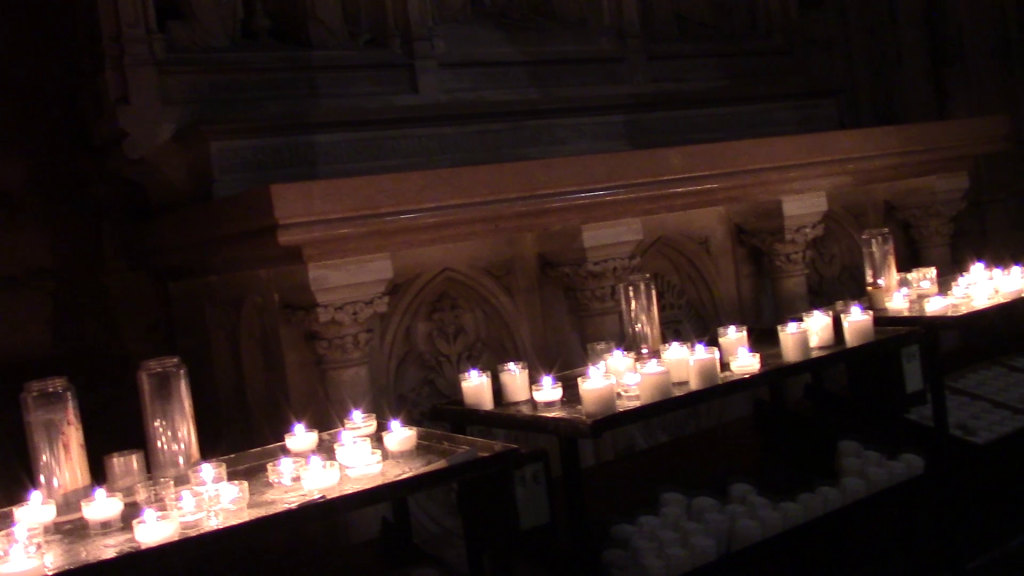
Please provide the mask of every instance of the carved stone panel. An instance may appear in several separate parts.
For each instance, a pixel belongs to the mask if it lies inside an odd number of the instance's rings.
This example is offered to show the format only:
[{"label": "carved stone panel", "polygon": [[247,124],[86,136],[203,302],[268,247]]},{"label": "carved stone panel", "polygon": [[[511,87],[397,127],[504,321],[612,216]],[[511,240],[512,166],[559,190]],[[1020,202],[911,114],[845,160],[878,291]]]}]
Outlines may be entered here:
[{"label": "carved stone panel", "polygon": [[860,228],[853,218],[841,211],[831,210],[823,217],[823,235],[811,241],[809,253],[807,283],[811,306],[820,307],[830,305],[840,300],[861,297],[864,292],[864,269],[862,252],[859,241]]},{"label": "carved stone panel", "polygon": [[661,236],[641,252],[642,263],[640,268],[653,276],[657,292],[663,341],[702,341],[708,338],[716,327],[720,325],[722,307],[718,293],[713,265],[707,254],[697,242],[686,238]]}]

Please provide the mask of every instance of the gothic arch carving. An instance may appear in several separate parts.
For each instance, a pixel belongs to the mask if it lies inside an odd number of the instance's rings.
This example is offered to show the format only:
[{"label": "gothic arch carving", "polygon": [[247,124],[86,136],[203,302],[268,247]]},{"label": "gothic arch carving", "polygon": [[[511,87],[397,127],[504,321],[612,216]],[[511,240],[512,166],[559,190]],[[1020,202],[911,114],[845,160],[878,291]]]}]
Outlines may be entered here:
[{"label": "gothic arch carving", "polygon": [[862,251],[860,245],[861,227],[853,217],[841,209],[829,209],[823,217],[824,233],[810,243],[807,282],[812,307],[823,307],[844,299],[861,297],[864,293],[864,272]]},{"label": "gothic arch carving", "polygon": [[420,419],[431,405],[460,395],[458,374],[472,366],[493,371],[499,361],[529,357],[528,330],[511,296],[494,278],[482,271],[446,268],[437,272],[423,274],[401,287],[393,299],[396,304],[385,319],[381,343],[384,384],[378,397],[391,409],[399,411],[405,418]]},{"label": "gothic arch carving", "polygon": [[717,287],[718,283],[713,263],[702,245],[688,238],[676,236],[661,236],[640,250],[641,270],[651,274],[655,282],[659,303],[659,311],[664,341],[680,340],[689,341],[706,339],[720,323],[723,306]]}]

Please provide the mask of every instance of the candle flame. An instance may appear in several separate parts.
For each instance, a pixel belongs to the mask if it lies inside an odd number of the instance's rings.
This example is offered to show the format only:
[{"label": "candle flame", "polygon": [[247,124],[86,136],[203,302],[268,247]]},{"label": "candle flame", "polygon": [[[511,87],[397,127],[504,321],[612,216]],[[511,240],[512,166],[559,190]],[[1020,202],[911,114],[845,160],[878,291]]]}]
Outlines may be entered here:
[{"label": "candle flame", "polygon": [[103,500],[107,498],[107,492],[102,488],[97,488],[94,493],[94,500],[99,501]]},{"label": "candle flame", "polygon": [[750,355],[750,352],[748,348],[744,347],[739,347],[737,351],[737,356],[741,358],[746,357]]},{"label": "candle flame", "polygon": [[702,344],[696,344],[694,347],[694,354],[696,355],[700,355],[705,354],[705,346]]},{"label": "candle flame", "polygon": [[727,335],[730,336],[734,336],[736,333],[736,328],[734,325],[730,325],[727,329]]},{"label": "candle flame", "polygon": [[902,304],[904,301],[904,296],[902,292],[896,292],[898,293],[894,293],[892,299],[893,303],[898,304]]},{"label": "candle flame", "polygon": [[541,380],[541,384],[543,388],[551,388],[553,384],[553,380],[552,380],[551,376],[544,376]]},{"label": "candle flame", "polygon": [[220,489],[220,498],[225,501],[229,502],[238,498],[240,495],[241,490],[233,484],[226,482],[221,484]]},{"label": "candle flame", "polygon": [[468,372],[468,376],[470,379],[474,379],[479,377],[480,373],[475,369],[470,369]]},{"label": "candle flame", "polygon": [[309,467],[314,468],[323,468],[323,463],[322,459],[315,455],[312,455],[309,460]]},{"label": "candle flame", "polygon": [[850,315],[856,317],[860,316],[862,313],[862,309],[858,306],[854,305],[856,306],[851,307],[850,311]]},{"label": "candle flame", "polygon": [[602,366],[591,366],[588,370],[588,374],[589,378],[594,379],[598,379],[602,377],[605,372]]},{"label": "candle flame", "polygon": [[144,522],[147,524],[153,524],[157,522],[157,513],[154,509],[148,508],[144,510],[143,515]]},{"label": "candle flame", "polygon": [[184,490],[181,494],[181,507],[183,511],[188,512],[193,512],[195,509],[195,499],[190,490]]},{"label": "candle flame", "polygon": [[43,495],[39,490],[35,490],[30,493],[29,501],[30,505],[34,506],[38,506],[42,504],[43,500]]},{"label": "candle flame", "polygon": [[402,426],[400,421],[396,419],[390,421],[390,430],[393,432],[397,432],[402,429]]},{"label": "candle flame", "polygon": [[799,329],[799,324],[796,322],[789,322],[787,326],[787,332],[790,333],[794,333],[798,331]]},{"label": "candle flame", "polygon": [[624,357],[624,353],[621,349],[617,349],[612,352],[612,357],[615,358],[622,358]]},{"label": "candle flame", "polygon": [[876,281],[879,287],[883,287],[885,286],[885,282],[884,278],[878,278]]},{"label": "candle flame", "polygon": [[28,525],[23,523],[16,523],[13,527],[13,533],[17,542],[23,544],[27,541],[28,537]]},{"label": "candle flame", "polygon": [[505,366],[506,370],[515,374],[518,374],[520,371],[516,362],[508,362]]},{"label": "candle flame", "polygon": [[303,434],[307,431],[306,430],[303,424],[299,423],[298,423],[294,425],[293,431],[294,435],[298,436]]},{"label": "candle flame", "polygon": [[[897,292],[903,295],[908,295],[909,293],[909,289],[905,287],[903,287]],[[923,282],[921,287],[925,287],[927,286],[923,286]]]},{"label": "candle flame", "polygon": [[1017,265],[1016,265],[1012,267],[1010,272],[1011,276],[1018,278],[1022,276],[1022,271],[1023,273],[1021,266]]},{"label": "candle flame", "polygon": [[279,463],[279,467],[281,468],[282,472],[291,473],[294,469],[294,463],[291,458],[286,457],[281,459]]},{"label": "candle flame", "polygon": [[641,377],[638,373],[634,372],[629,372],[624,374],[622,380],[624,384],[631,385],[636,385],[640,383]]},{"label": "candle flame", "polygon": [[360,410],[353,410],[352,414],[352,418],[353,422],[357,423],[361,423],[363,419],[364,415],[363,414]]},{"label": "candle flame", "polygon": [[340,441],[344,444],[350,444],[354,436],[350,431],[344,430],[340,432]]},{"label": "candle flame", "polygon": [[206,484],[211,484],[213,480],[214,476],[214,471],[212,466],[208,463],[203,463],[200,468],[200,476]]}]

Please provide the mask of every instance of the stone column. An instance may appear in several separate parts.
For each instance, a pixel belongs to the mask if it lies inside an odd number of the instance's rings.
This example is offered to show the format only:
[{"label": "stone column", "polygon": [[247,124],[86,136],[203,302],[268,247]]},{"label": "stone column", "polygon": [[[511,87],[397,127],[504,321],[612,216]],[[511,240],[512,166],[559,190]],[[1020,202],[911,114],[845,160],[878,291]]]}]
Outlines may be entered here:
[{"label": "stone column", "polygon": [[562,281],[567,288],[570,303],[580,319],[583,343],[609,340],[622,343],[623,337],[616,284],[640,270],[640,258],[632,254],[643,237],[642,225],[638,219],[582,226],[581,234],[585,257],[585,262],[558,265],[551,268],[550,273]]},{"label": "stone column", "polygon": [[899,218],[909,224],[917,247],[921,264],[928,266],[936,266],[946,273],[951,263],[951,240],[954,229],[953,218],[966,204],[963,196],[970,184],[968,173],[958,173],[935,177],[930,188],[913,192],[902,193],[890,199]]},{"label": "stone column", "polygon": [[769,258],[770,272],[778,319],[802,313],[810,308],[807,281],[808,250],[811,241],[824,233],[823,216],[827,208],[827,200],[823,192],[781,198],[783,218],[781,229],[765,230],[753,226],[745,227],[741,223],[741,240],[761,250]]},{"label": "stone column", "polygon": [[320,363],[326,395],[330,404],[330,412],[339,420],[353,409],[372,410],[374,398],[369,363],[380,315],[387,311],[388,297],[385,293],[393,277],[393,270],[389,254],[309,265],[308,271],[310,286],[319,304],[299,311],[296,316],[306,330]]}]

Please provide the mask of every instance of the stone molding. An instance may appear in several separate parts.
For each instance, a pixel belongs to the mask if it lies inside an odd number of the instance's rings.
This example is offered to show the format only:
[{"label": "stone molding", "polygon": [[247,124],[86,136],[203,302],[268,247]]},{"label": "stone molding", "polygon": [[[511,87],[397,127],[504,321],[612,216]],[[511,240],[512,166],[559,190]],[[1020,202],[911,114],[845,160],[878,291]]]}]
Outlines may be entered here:
[{"label": "stone molding", "polygon": [[824,222],[820,220],[812,223],[798,226],[787,226],[782,232],[775,232],[753,231],[741,229],[741,239],[746,243],[759,249],[767,255],[771,263],[771,271],[773,276],[788,276],[806,274],[809,260],[809,248],[813,240],[821,236],[824,232]]},{"label": "stone molding", "polygon": [[616,285],[627,277],[640,271],[641,259],[638,255],[622,258],[615,258],[594,262],[548,267],[548,273],[559,280],[569,288],[570,300],[580,313],[584,315],[605,313],[617,310]]}]

